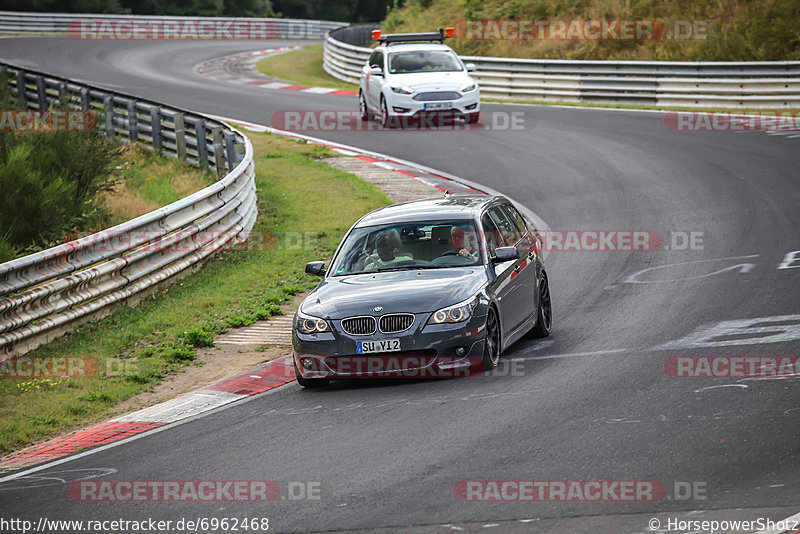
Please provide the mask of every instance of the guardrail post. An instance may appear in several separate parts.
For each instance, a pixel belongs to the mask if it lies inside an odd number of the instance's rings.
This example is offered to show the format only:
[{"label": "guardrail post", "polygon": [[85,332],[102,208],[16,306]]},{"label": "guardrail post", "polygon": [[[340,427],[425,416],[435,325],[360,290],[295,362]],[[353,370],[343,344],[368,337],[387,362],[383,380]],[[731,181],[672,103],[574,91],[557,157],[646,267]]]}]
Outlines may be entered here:
[{"label": "guardrail post", "polygon": [[106,135],[109,137],[114,137],[115,133],[114,118],[114,112],[113,95],[108,94],[103,97],[103,104],[105,115],[105,119]]},{"label": "guardrail post", "polygon": [[150,109],[152,140],[154,151],[160,154],[162,149],[161,122],[161,111],[160,107],[154,106]]},{"label": "guardrail post", "polygon": [[128,128],[129,138],[130,142],[136,142],[138,138],[138,118],[136,110],[136,102],[133,100],[129,100],[127,106],[127,110]]},{"label": "guardrail post", "polygon": [[211,128],[212,144],[216,172],[219,178],[221,178],[227,173],[224,163],[224,154],[222,136],[222,127],[218,125]]},{"label": "guardrail post", "polygon": [[181,112],[174,115],[174,124],[176,144],[176,150],[178,159],[185,161],[187,157],[187,153],[184,116]]},{"label": "guardrail post", "polygon": [[84,110],[90,110],[90,102],[89,89],[84,87],[80,89],[81,108]]},{"label": "guardrail post", "polygon": [[67,104],[66,100],[68,95],[67,92],[67,82],[61,81],[58,85],[58,93],[59,105],[63,106]]},{"label": "guardrail post", "polygon": [[47,101],[46,86],[45,81],[43,76],[36,76],[36,83],[39,111],[47,111],[49,107]]},{"label": "guardrail post", "polygon": [[26,86],[26,81],[25,72],[21,70],[18,70],[16,75],[17,85],[18,98],[23,109],[27,109],[28,107],[27,103]]},{"label": "guardrail post", "polygon": [[236,141],[234,133],[227,131],[224,134],[224,139],[225,143],[227,164],[229,172],[232,172],[238,163],[238,159],[236,151],[235,141]]},{"label": "guardrail post", "polygon": [[206,124],[204,119],[195,119],[194,124],[196,136],[198,159],[199,165],[204,169],[208,169],[208,149],[206,141]]}]

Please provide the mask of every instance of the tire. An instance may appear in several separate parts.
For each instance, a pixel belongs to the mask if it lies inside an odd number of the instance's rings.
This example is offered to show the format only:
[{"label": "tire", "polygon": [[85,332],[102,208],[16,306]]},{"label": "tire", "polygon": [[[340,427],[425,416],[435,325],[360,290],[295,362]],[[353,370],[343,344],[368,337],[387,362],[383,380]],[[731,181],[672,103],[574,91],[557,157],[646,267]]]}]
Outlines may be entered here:
[{"label": "tire", "polygon": [[381,116],[380,123],[383,128],[388,128],[389,120],[389,115],[387,105],[384,97],[381,97]]},{"label": "tire", "polygon": [[297,383],[304,388],[313,389],[319,389],[327,387],[331,381],[328,379],[307,379],[302,377],[297,368],[295,363],[294,367],[296,378]]},{"label": "tire", "polygon": [[366,122],[369,121],[370,117],[369,109],[368,109],[365,98],[361,91],[359,94],[359,115],[362,122]]},{"label": "tire", "polygon": [[477,124],[480,118],[480,113],[478,112],[476,113],[470,113],[466,115],[466,122],[469,124]]},{"label": "tire", "polygon": [[539,300],[537,308],[537,313],[536,326],[530,331],[530,337],[535,338],[541,338],[549,336],[552,326],[552,306],[548,280],[546,274],[542,272],[542,277],[539,286]]},{"label": "tire", "polygon": [[486,322],[486,340],[484,346],[484,352],[482,360],[482,366],[483,370],[490,370],[496,368],[499,362],[500,356],[500,341],[501,343],[499,321],[495,309],[489,306]]}]

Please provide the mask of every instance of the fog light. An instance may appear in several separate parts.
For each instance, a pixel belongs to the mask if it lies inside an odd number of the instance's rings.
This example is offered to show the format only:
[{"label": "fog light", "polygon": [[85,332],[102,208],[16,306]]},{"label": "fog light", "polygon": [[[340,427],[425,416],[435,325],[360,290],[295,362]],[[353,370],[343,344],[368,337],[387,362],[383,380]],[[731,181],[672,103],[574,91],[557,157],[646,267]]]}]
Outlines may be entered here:
[{"label": "fog light", "polygon": [[310,358],[302,358],[301,361],[301,365],[302,365],[304,369],[309,370],[313,368],[313,360]]},{"label": "fog light", "polygon": [[465,347],[457,347],[455,353],[456,351],[456,355],[460,357],[464,356],[466,354],[466,350]]},{"label": "fog light", "polygon": [[476,108],[477,107],[477,103],[473,104],[472,104],[465,107],[466,110],[472,110]]},{"label": "fog light", "polygon": [[397,113],[406,113],[411,110],[409,109],[411,108],[396,107],[392,107],[393,111]]}]

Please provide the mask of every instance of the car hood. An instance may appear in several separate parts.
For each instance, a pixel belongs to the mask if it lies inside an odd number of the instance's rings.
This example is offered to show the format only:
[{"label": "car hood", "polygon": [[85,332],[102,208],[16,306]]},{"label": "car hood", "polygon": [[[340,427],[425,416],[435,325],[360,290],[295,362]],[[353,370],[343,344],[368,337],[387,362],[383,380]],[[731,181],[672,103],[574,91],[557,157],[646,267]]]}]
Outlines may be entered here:
[{"label": "car hood", "polygon": [[[484,266],[477,266],[411,271],[402,271],[332,277],[327,277],[303,302],[301,309],[304,313],[328,319],[338,319],[359,315],[380,315],[399,312],[416,313],[432,312],[467,299],[481,290],[488,280]],[[383,308],[379,313],[373,310],[376,305]]]},{"label": "car hood", "polygon": [[453,90],[458,91],[461,85],[472,78],[465,72],[461,71],[460,72],[426,73],[402,74],[396,74],[391,76],[390,83],[393,86],[408,86],[416,90]]}]

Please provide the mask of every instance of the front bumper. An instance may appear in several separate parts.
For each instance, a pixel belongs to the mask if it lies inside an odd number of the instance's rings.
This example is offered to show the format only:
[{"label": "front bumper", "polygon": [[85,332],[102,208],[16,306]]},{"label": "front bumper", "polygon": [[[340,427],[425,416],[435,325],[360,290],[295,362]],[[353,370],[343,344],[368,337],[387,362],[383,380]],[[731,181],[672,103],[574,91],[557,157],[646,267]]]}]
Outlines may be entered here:
[{"label": "front bumper", "polygon": [[480,112],[480,92],[478,88],[467,93],[461,93],[461,97],[455,100],[439,101],[422,101],[414,100],[414,94],[407,95],[391,92],[386,98],[389,114],[395,116],[413,116],[431,110],[426,110],[426,104],[438,104],[446,102],[453,106],[447,111],[463,115],[468,115]]},{"label": "front bumper", "polygon": [[[479,371],[484,349],[486,315],[473,316],[464,323],[433,325],[426,324],[431,313],[415,314],[415,321],[411,328],[405,332],[390,334],[377,333],[367,336],[353,336],[342,331],[340,320],[332,320],[333,331],[320,334],[306,335],[293,331],[293,360],[298,373],[304,378],[375,378],[382,377],[405,378],[433,378],[473,376]],[[356,347],[357,341],[377,341],[386,339],[400,339],[400,351],[372,354],[358,354]]]}]

